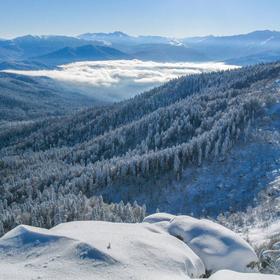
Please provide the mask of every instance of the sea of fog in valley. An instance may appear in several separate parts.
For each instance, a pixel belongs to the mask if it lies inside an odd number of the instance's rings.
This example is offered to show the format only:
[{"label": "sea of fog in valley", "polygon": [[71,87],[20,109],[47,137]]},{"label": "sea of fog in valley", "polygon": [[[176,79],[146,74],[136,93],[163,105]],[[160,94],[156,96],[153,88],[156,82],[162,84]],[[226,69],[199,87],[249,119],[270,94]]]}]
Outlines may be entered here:
[{"label": "sea of fog in valley", "polygon": [[14,70],[10,69],[4,71],[11,73],[36,77],[44,76],[55,80],[63,84],[64,86],[69,87],[90,96],[97,97],[107,102],[114,102],[129,98],[139,93],[181,76],[185,75],[198,74],[205,72],[228,70],[239,67],[232,65],[227,65],[221,62],[196,63],[188,62],[179,62],[169,63],[149,61],[134,60],[118,60],[96,61],[88,61],[78,62],[62,65],[55,69],[47,70]]}]

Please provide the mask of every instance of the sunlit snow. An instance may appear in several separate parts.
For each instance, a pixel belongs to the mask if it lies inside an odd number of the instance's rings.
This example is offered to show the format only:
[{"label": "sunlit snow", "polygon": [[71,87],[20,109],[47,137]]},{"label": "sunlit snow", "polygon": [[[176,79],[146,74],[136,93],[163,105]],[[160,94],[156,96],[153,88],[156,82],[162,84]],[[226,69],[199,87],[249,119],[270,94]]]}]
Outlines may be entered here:
[{"label": "sunlit snow", "polygon": [[[88,221],[72,222],[61,224],[49,230],[20,225],[9,232],[0,239],[0,268],[2,279],[82,279],[98,279],[107,280],[116,279],[148,279],[152,280],[161,279],[173,279],[184,280],[203,277],[207,271],[211,274],[216,271],[209,279],[213,280],[222,279],[279,279],[278,276],[255,274],[255,270],[247,265],[258,260],[252,248],[236,234],[220,225],[204,220],[199,220],[186,216],[174,216],[160,213],[146,218],[143,223],[134,224]],[[203,240],[203,246],[198,246],[197,240]],[[239,273],[233,271],[244,272]]]}]

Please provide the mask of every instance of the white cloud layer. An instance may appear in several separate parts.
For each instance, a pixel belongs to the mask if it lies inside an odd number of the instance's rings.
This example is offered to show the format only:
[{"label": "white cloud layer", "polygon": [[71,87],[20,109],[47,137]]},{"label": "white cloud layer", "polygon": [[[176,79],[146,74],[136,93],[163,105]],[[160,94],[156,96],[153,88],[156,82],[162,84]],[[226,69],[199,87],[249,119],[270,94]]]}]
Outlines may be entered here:
[{"label": "white cloud layer", "polygon": [[158,84],[166,82],[171,79],[190,74],[196,74],[204,72],[224,70],[236,68],[236,66],[226,65],[222,63],[189,63],[185,62],[169,63],[165,63],[149,61],[131,60],[112,60],[108,61],[94,61],[78,62],[60,66],[58,70],[38,70],[34,71],[26,70],[4,70],[7,72],[31,76],[44,76],[65,82],[84,83],[97,87],[109,87],[113,85],[117,85],[124,82],[128,82],[138,84]]}]

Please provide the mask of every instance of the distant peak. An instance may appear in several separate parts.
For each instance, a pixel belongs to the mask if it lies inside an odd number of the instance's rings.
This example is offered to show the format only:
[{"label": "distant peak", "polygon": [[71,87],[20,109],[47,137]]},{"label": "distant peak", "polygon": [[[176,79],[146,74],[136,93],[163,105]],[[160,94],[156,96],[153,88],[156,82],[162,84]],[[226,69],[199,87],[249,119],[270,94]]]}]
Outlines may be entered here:
[{"label": "distant peak", "polygon": [[120,37],[118,38],[130,37],[129,35],[123,32],[119,31],[113,31],[115,32],[102,33],[104,32],[92,33],[85,33],[78,36],[79,37],[87,36],[100,37]]},{"label": "distant peak", "polygon": [[28,34],[29,35],[20,36],[13,39],[15,40],[31,40],[40,38],[40,36],[37,36]]},{"label": "distant peak", "polygon": [[277,31],[271,30],[265,29],[267,30],[257,30],[250,33],[277,33]]},{"label": "distant peak", "polygon": [[121,37],[129,37],[129,35],[123,32],[119,31],[116,31],[112,33],[113,35]]}]

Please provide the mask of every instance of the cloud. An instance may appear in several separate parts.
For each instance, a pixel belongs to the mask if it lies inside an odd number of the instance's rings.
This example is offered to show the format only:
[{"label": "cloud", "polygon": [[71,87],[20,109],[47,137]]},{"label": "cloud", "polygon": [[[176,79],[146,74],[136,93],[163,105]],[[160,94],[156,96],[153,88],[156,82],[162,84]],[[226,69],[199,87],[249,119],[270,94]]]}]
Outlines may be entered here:
[{"label": "cloud", "polygon": [[4,70],[7,72],[31,76],[44,76],[61,81],[87,84],[96,87],[108,87],[126,82],[137,84],[147,84],[147,85],[164,83],[171,79],[173,79],[185,75],[196,74],[204,72],[224,70],[236,68],[236,66],[232,66],[221,63],[189,63],[185,62],[169,63],[165,63],[149,61],[131,60],[112,60],[108,61],[95,61],[77,62],[60,66],[59,69],[53,70],[38,70],[34,71],[28,70]]}]

